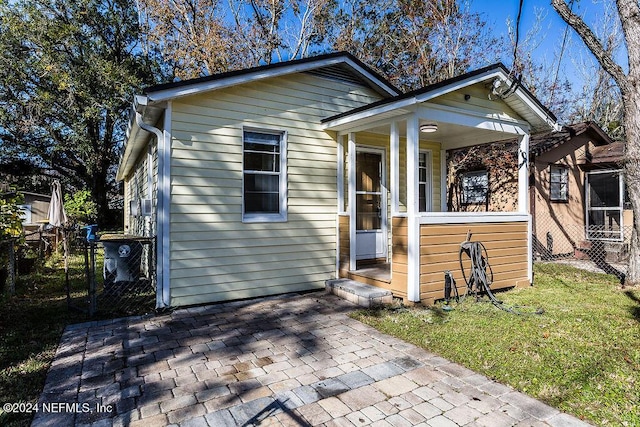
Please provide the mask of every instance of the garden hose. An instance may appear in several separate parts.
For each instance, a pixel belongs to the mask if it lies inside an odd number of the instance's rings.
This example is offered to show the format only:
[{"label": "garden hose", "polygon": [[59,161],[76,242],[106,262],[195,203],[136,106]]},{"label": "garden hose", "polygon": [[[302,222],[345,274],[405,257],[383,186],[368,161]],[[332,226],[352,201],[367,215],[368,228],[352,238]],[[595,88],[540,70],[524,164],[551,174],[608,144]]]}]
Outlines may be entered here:
[{"label": "garden hose", "polygon": [[[497,299],[491,290],[490,287],[493,282],[493,271],[489,263],[489,257],[485,247],[481,242],[473,242],[469,240],[471,233],[469,232],[465,241],[461,243],[459,254],[459,263],[462,274],[467,286],[466,295],[474,295],[478,302],[480,293],[486,293],[493,305],[505,311],[518,315],[523,314],[515,308],[523,308],[522,306],[512,307],[504,305],[503,302]],[[463,253],[469,257],[471,264],[468,275],[463,264]],[[542,314],[545,310],[537,309],[534,314]]]}]

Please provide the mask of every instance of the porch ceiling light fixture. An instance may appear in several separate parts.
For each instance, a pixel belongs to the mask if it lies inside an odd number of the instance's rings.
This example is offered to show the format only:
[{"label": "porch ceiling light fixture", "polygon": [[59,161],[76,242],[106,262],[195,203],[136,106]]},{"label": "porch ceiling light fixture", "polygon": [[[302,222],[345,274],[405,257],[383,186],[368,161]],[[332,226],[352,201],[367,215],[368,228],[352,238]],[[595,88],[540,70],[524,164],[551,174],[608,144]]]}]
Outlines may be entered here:
[{"label": "porch ceiling light fixture", "polygon": [[438,129],[438,125],[435,123],[428,123],[426,124],[420,125],[419,129],[420,129],[421,132],[426,133],[432,133],[437,131]]}]

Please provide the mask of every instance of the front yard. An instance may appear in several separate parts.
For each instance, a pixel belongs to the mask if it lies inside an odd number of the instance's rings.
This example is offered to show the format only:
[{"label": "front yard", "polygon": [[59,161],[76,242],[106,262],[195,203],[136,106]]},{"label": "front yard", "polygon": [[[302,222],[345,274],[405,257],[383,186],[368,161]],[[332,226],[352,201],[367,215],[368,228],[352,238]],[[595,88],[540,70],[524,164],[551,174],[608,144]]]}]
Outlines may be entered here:
[{"label": "front yard", "polygon": [[[384,332],[415,344],[524,392],[553,406],[596,425],[640,426],[640,289],[620,289],[618,280],[612,276],[586,272],[571,267],[551,264],[537,264],[535,270],[535,285],[530,288],[509,291],[498,295],[508,305],[524,306],[517,315],[500,310],[488,302],[475,303],[471,296],[450,312],[435,309],[395,307],[376,310],[361,310],[355,314],[355,318]],[[545,309],[543,315],[533,314],[538,307]]]}]

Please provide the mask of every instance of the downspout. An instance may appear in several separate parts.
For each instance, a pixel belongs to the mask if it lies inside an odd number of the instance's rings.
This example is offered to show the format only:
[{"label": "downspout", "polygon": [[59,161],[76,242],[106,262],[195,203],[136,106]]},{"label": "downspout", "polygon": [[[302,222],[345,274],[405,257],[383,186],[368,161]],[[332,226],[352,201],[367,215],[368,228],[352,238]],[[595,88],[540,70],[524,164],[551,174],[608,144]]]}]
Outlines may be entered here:
[{"label": "downspout", "polygon": [[[156,280],[159,291],[156,295],[156,309],[169,307],[168,295],[169,293],[165,286],[164,271],[164,247],[163,243],[165,214],[164,209],[164,197],[157,197],[157,206],[158,218],[156,218],[157,224],[157,230],[156,235],[161,237],[160,241],[156,240],[156,261],[157,265]],[[165,146],[165,140],[163,131],[144,122],[141,113],[135,108],[136,124],[143,130],[156,136],[158,147],[158,189],[164,189],[165,179],[163,169]]]}]

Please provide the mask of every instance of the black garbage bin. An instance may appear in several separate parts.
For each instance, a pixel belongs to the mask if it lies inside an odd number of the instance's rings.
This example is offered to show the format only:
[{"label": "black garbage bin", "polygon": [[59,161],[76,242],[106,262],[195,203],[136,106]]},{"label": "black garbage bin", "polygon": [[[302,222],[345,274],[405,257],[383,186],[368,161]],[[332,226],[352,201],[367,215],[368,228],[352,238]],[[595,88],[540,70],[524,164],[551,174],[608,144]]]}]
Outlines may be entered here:
[{"label": "black garbage bin", "polygon": [[124,239],[110,239],[101,241],[104,247],[104,290],[105,294],[121,294],[134,284],[140,279],[141,267],[141,263],[143,252],[143,246],[139,241]]}]

